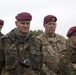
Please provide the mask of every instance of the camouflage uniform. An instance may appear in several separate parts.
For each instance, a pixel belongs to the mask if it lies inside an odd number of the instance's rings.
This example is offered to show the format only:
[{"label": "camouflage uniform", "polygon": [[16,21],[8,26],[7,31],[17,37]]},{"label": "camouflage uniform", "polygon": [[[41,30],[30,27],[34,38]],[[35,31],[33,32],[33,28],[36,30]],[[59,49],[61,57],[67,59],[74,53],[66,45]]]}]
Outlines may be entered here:
[{"label": "camouflage uniform", "polygon": [[[39,40],[40,38],[43,43],[43,58],[44,56],[43,62],[44,60],[43,68],[45,71],[47,75],[60,75],[62,74],[59,74],[61,72],[58,72],[59,70],[57,62],[58,62],[58,57],[57,56],[61,50],[65,49],[66,47],[66,39],[62,36],[58,34],[57,35],[56,33],[54,38],[50,38],[44,33],[42,34],[39,36],[38,35]],[[57,74],[56,74],[56,73],[57,73]]]},{"label": "camouflage uniform", "polygon": [[[1,66],[0,67],[1,68],[3,69],[1,75],[41,75],[40,72],[41,74],[42,61],[43,57],[42,59],[42,52],[41,48],[42,50],[42,45],[40,40],[35,37],[31,34],[28,34],[24,36],[21,36],[17,35],[15,29],[13,30],[9,33],[1,38],[0,45],[0,65],[3,65]],[[26,61],[23,60],[27,60],[26,64],[22,64]]]},{"label": "camouflage uniform", "polygon": [[60,54],[59,61],[58,61],[60,69],[62,73],[62,75],[76,75],[76,70],[73,66],[72,64],[76,64],[76,51],[72,48],[71,47],[69,43],[67,43],[67,49],[60,52]]},{"label": "camouflage uniform", "polygon": [[70,42],[68,38],[67,43],[67,49],[66,53],[68,57],[71,62],[71,63],[76,64],[76,49],[75,49],[70,46]]},{"label": "camouflage uniform", "polygon": [[[72,48],[70,44],[70,40],[68,38],[67,42],[67,46],[66,51],[64,51],[66,56],[68,59],[67,58],[69,66],[66,64],[65,63],[63,67],[66,74],[65,73],[65,75],[69,74],[67,75],[76,75],[76,69],[74,69],[72,64],[76,64],[76,49]],[[67,67],[69,68],[64,68]],[[62,60],[62,59],[61,58],[61,60]],[[63,62],[62,61],[62,63],[63,63]],[[69,71],[69,72],[68,73],[68,71]]]}]

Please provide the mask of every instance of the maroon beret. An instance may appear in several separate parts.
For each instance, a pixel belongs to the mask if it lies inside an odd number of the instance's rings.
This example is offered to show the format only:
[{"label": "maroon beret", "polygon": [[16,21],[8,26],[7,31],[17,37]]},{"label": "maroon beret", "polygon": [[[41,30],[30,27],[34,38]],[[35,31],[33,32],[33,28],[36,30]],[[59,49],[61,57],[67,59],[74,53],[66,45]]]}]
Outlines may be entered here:
[{"label": "maroon beret", "polygon": [[4,22],[1,18],[0,20],[0,25],[3,25],[4,23]]},{"label": "maroon beret", "polygon": [[57,18],[53,15],[48,15],[44,17],[44,22],[45,24],[49,22],[56,22],[57,20]]},{"label": "maroon beret", "polygon": [[32,19],[32,15],[30,13],[24,12],[20,12],[22,13],[17,14],[16,18],[15,16],[16,20],[21,21],[31,21]]},{"label": "maroon beret", "polygon": [[69,37],[74,33],[76,32],[76,26],[74,26],[70,28],[67,33],[67,37]]}]

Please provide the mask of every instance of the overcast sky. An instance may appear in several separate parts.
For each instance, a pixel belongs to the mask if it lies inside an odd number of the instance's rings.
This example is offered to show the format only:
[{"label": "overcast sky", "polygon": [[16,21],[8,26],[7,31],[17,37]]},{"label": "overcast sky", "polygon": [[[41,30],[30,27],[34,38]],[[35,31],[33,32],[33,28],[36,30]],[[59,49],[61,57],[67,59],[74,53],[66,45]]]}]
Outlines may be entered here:
[{"label": "overcast sky", "polygon": [[57,18],[58,19],[57,24],[56,33],[58,33],[66,37],[66,34],[69,28],[76,25],[76,0],[0,0],[0,18],[4,20],[5,21],[4,26],[2,30],[2,33],[6,34],[7,33],[14,28],[15,28],[15,17],[18,13],[23,12],[28,12],[32,14],[33,18],[32,22],[31,20],[31,25],[30,29],[33,30],[43,30],[44,32],[43,21],[44,16],[48,15],[49,14],[55,15]]}]

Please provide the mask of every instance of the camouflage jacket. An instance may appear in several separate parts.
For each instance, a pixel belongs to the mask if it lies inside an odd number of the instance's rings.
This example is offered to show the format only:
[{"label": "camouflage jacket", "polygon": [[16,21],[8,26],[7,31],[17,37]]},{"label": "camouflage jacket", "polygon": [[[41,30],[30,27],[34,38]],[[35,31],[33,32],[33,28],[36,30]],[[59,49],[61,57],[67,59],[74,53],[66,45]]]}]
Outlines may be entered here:
[{"label": "camouflage jacket", "polygon": [[40,35],[39,34],[38,38],[41,39],[41,40],[43,44],[43,59],[44,57],[43,62],[44,60],[43,68],[47,74],[48,75],[62,75],[58,73],[58,64],[57,63],[58,59],[57,55],[58,55],[60,51],[66,48],[66,39],[62,36],[58,34],[57,35],[56,33],[54,38],[50,38],[44,33]]},{"label": "camouflage jacket", "polygon": [[76,49],[72,48],[70,45],[70,40],[68,38],[67,43],[67,48],[66,52],[68,57],[71,62],[71,63],[76,64]]},{"label": "camouflage jacket", "polygon": [[72,49],[70,45],[66,47],[68,48],[67,49],[60,52],[60,55],[58,63],[59,63],[59,68],[61,71],[62,75],[76,75],[76,70],[73,66],[73,64],[76,64],[76,52]]},{"label": "camouflage jacket", "polygon": [[42,75],[40,74],[42,65],[42,58],[43,60],[42,55],[42,45],[41,41],[32,35],[29,36],[29,39],[25,37],[26,39],[23,38],[19,39],[17,38],[14,31],[16,30],[12,30],[12,31],[1,38],[0,43],[0,65],[3,65],[1,66],[0,67],[2,70],[2,71],[1,75]]}]

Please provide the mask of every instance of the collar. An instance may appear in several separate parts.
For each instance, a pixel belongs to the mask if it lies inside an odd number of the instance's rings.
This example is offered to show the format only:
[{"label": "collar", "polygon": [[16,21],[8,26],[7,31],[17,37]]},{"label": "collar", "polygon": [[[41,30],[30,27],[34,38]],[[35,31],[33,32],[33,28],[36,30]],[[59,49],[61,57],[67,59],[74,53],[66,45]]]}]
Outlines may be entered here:
[{"label": "collar", "polygon": [[50,38],[49,36],[44,33],[45,36],[49,42],[58,42],[60,40],[58,36],[59,35],[55,33],[54,36],[55,37]]}]

